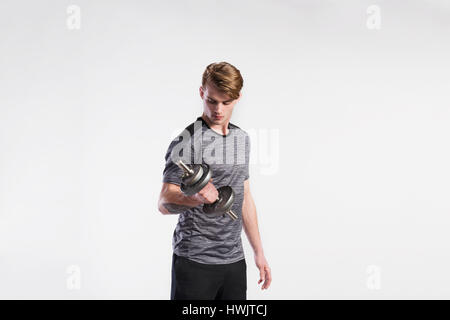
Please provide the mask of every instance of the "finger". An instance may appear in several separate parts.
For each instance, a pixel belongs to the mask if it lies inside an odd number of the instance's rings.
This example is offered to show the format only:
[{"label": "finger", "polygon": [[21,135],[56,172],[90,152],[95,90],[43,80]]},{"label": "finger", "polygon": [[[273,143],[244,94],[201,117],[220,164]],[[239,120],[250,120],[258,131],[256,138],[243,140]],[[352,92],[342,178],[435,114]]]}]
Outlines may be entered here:
[{"label": "finger", "polygon": [[271,279],[270,278],[266,278],[266,280],[263,286],[264,289],[268,289],[271,283]]},{"label": "finger", "polygon": [[264,282],[261,288],[263,291],[266,287],[267,281],[268,280],[268,276],[266,271],[266,267],[264,267]]},{"label": "finger", "polygon": [[260,269],[260,278],[258,282],[259,285],[260,283],[265,281],[265,275],[264,268],[260,268],[259,271]]},{"label": "finger", "polygon": [[264,283],[263,283],[261,288],[262,290],[266,289],[267,280],[268,280],[267,276],[265,273],[264,279]]},{"label": "finger", "polygon": [[266,271],[266,279],[264,285],[263,285],[266,290],[270,285],[272,280],[272,278],[270,268],[267,268]]},{"label": "finger", "polygon": [[258,284],[259,284],[264,281],[265,278],[264,277],[265,275],[264,270],[265,269],[261,268],[259,270],[259,279]]}]

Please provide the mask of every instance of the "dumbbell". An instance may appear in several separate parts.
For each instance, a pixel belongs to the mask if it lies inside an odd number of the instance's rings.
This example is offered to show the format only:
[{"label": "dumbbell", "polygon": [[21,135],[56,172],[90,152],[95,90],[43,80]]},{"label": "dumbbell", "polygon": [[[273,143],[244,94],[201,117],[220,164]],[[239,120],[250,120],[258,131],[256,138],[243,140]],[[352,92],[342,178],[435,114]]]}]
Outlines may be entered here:
[{"label": "dumbbell", "polygon": [[[193,195],[201,190],[209,183],[212,173],[208,164],[201,164],[187,165],[181,160],[179,160],[175,163],[183,170],[182,181],[180,188],[183,193],[188,196]],[[203,205],[203,212],[214,217],[220,216],[226,213],[235,221],[238,217],[231,209],[235,198],[233,189],[229,186],[218,187],[218,199],[213,203]]]}]

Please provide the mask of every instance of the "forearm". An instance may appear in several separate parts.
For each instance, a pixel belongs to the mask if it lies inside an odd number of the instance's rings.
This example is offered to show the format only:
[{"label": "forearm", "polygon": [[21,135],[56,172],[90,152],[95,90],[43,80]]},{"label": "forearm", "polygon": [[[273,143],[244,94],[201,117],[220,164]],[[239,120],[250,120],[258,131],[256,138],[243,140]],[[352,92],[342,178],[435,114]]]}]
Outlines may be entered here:
[{"label": "forearm", "polygon": [[242,210],[243,226],[247,237],[253,249],[255,254],[263,254],[263,250],[262,243],[259,231],[257,218],[256,207],[250,192],[247,193],[249,194],[245,194],[244,199]]},{"label": "forearm", "polygon": [[194,196],[187,196],[180,190],[179,186],[171,185],[170,187],[167,186],[163,186],[158,204],[158,207],[161,213],[166,214],[178,214],[183,212],[191,208],[203,203]]}]

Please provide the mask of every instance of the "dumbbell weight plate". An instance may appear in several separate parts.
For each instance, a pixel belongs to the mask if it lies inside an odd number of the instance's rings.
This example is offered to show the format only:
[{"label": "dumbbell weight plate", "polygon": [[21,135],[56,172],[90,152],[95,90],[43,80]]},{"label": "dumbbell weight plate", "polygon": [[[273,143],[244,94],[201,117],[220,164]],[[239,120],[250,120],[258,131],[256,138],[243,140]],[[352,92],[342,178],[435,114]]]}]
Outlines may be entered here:
[{"label": "dumbbell weight plate", "polygon": [[203,212],[212,217],[216,217],[221,216],[226,213],[226,211],[230,210],[233,203],[235,197],[233,189],[229,186],[224,186],[217,189],[219,193],[219,200],[211,204],[203,204]]},{"label": "dumbbell weight plate", "polygon": [[203,175],[204,171],[203,172],[203,167],[199,164],[198,164],[189,167],[195,172],[192,174],[187,174],[185,173],[182,177],[182,181],[184,185],[193,185],[199,181]]},{"label": "dumbbell weight plate", "polygon": [[[211,171],[208,164],[204,164],[200,165],[193,166],[195,167],[193,168],[202,166],[201,167],[202,174],[201,177],[194,183],[192,184],[184,183],[190,181],[190,177],[188,177],[182,178],[182,182],[180,188],[183,193],[188,196],[191,196],[203,189],[207,184],[211,178]],[[197,168],[194,173],[194,175],[200,171],[201,170]]]}]

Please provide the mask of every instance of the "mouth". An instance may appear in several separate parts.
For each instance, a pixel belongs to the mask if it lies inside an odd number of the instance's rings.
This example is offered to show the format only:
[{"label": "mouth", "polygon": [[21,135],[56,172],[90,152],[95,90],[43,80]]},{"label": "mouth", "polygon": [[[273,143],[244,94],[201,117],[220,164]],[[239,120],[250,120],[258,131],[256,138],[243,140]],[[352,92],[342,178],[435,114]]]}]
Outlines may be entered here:
[{"label": "mouth", "polygon": [[215,115],[213,116],[215,120],[220,120],[224,117],[222,116]]}]

